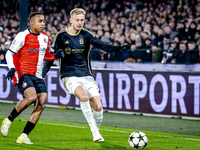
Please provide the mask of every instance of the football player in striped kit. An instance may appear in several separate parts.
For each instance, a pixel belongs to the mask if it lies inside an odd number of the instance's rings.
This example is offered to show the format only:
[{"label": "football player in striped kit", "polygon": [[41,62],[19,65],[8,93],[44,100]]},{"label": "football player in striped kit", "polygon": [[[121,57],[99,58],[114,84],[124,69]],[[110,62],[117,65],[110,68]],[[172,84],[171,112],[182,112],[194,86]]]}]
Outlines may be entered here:
[{"label": "football player in striped kit", "polygon": [[45,18],[41,13],[35,12],[30,15],[30,28],[26,29],[25,31],[19,32],[13,41],[9,49],[6,54],[6,58],[9,70],[6,78],[9,79],[14,80],[14,84],[16,85],[23,96],[23,99],[19,101],[15,107],[7,118],[3,120],[1,128],[1,134],[6,137],[11,124],[18,115],[31,104],[34,103],[34,109],[30,116],[24,129],[22,133],[18,138],[16,142],[19,143],[29,144],[33,144],[29,138],[28,139],[28,134],[32,131],[40,117],[43,110],[44,110],[47,97],[47,93],[46,86],[42,77],[42,73],[43,61],[50,61],[54,60],[58,58],[64,57],[65,53],[61,50],[54,54],[49,54],[49,38],[47,34],[43,30],[45,26]]}]

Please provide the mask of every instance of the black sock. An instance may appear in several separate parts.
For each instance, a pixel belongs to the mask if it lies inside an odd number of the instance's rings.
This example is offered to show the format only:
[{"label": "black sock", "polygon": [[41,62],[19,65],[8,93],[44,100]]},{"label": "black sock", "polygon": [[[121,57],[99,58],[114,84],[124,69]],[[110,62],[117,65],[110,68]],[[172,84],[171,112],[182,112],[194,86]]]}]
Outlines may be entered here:
[{"label": "black sock", "polygon": [[28,121],[24,129],[23,133],[27,134],[27,135],[32,131],[35,126],[35,124],[31,122]]},{"label": "black sock", "polygon": [[15,108],[14,108],[11,113],[8,117],[8,118],[12,123],[13,121],[21,112],[19,113],[17,112]]}]

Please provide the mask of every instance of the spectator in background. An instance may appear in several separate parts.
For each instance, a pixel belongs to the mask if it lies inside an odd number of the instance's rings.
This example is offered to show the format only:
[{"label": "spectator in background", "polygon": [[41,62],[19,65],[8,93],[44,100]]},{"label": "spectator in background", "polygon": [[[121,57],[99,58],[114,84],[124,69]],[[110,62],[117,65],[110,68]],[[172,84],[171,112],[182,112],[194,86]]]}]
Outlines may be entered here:
[{"label": "spectator in background", "polygon": [[[169,0],[163,2],[159,0],[147,1],[143,2],[135,1],[114,1],[112,2],[108,0],[96,1],[91,0],[79,2],[70,0],[68,1],[61,1],[49,0],[45,1],[41,0],[37,1],[37,3],[33,0],[29,0],[29,7],[30,5],[29,13],[36,11],[42,11],[46,16],[46,21],[47,27],[46,32],[50,37],[51,45],[57,31],[65,28],[70,25],[68,20],[69,16],[67,15],[72,8],[77,7],[85,8],[87,12],[85,22],[85,27],[89,29],[92,32],[96,32],[97,36],[100,40],[108,31],[110,34],[110,39],[112,43],[116,40],[120,41],[122,45],[123,42],[136,45],[137,35],[142,36],[142,48],[145,44],[144,32],[147,32],[147,37],[151,38],[153,44],[157,44],[159,47],[162,42],[165,35],[170,35],[170,41],[174,40],[177,41],[177,45],[179,45],[180,41],[184,41],[186,45],[188,41],[193,40],[200,49],[200,9],[199,0],[197,1],[192,0],[191,2],[181,0],[179,1],[173,1]],[[20,2],[2,0],[0,3],[2,10],[0,10],[0,37],[1,49],[6,49],[4,44],[9,38],[13,39],[16,35],[19,29],[19,8],[14,6]]]},{"label": "spectator in background", "polygon": [[182,41],[179,45],[179,49],[173,53],[172,59],[171,63],[189,63],[190,61],[189,51],[187,51],[187,48],[185,43],[183,42]]},{"label": "spectator in background", "polygon": [[149,37],[145,39],[144,44],[144,49],[151,49],[151,39]]},{"label": "spectator in background", "polygon": [[195,21],[191,22],[191,23],[188,29],[187,35],[189,40],[194,40],[195,39],[196,29],[197,25]]},{"label": "spectator in background", "polygon": [[149,37],[147,32],[143,32],[145,31],[141,32],[140,36],[141,35],[142,42],[145,47],[145,40]]},{"label": "spectator in background", "polygon": [[6,53],[9,48],[11,43],[8,41],[6,42],[5,42],[4,46],[5,44],[5,52],[6,50]]},{"label": "spectator in background", "polygon": [[173,40],[176,35],[176,32],[172,31],[170,26],[166,26],[165,28],[164,26],[164,33],[165,35],[169,35],[171,41],[172,40]]},{"label": "spectator in background", "polygon": [[158,47],[157,43],[152,43],[151,47],[152,46],[151,50],[152,52],[152,62],[161,62],[162,58],[162,49],[159,47]]},{"label": "spectator in background", "polygon": [[159,46],[163,41],[163,35],[164,33],[162,29],[160,27],[157,32],[156,36],[154,40],[158,45]]},{"label": "spectator in background", "polygon": [[131,49],[127,51],[126,55],[125,56],[125,62],[136,62],[135,57],[135,55],[136,45],[131,45]]},{"label": "spectator in background", "polygon": [[5,51],[4,50],[0,50],[0,64],[6,64],[5,53]]},{"label": "spectator in background", "polygon": [[130,35],[131,44],[135,44],[136,39],[136,35],[133,31]]},{"label": "spectator in background", "polygon": [[[112,43],[110,39],[105,35],[101,37],[101,41],[105,43],[106,44],[112,45]],[[105,51],[101,51],[101,60],[108,60],[109,58],[109,53],[108,53]]]},{"label": "spectator in background", "polygon": [[136,50],[134,51],[135,61],[136,62],[147,62],[151,61],[151,50],[149,49],[144,49],[144,46],[142,46],[142,41],[139,39],[137,39],[136,44]]},{"label": "spectator in background", "polygon": [[167,51],[169,49],[170,45],[170,36],[167,34],[166,34],[163,39],[163,41],[158,43],[158,47],[162,47],[160,48],[163,49],[165,51]]},{"label": "spectator in background", "polygon": [[187,34],[185,30],[186,29],[185,25],[183,21],[180,21],[178,24],[177,28],[178,30],[178,34],[177,35],[180,41],[183,39],[187,39]]},{"label": "spectator in background", "polygon": [[1,44],[0,55],[0,64],[7,64],[5,57],[6,53],[10,46],[10,42],[6,41],[8,42],[5,42],[5,44]]},{"label": "spectator in background", "polygon": [[136,41],[136,48],[134,54],[135,54],[134,57],[135,61],[133,62],[142,62],[142,60],[144,52],[142,49],[143,49],[142,43],[141,39],[138,38]]},{"label": "spectator in background", "polygon": [[[119,51],[117,52],[110,52],[109,55],[109,60],[114,61],[124,61],[125,59],[125,52],[123,51]],[[120,46],[121,45],[119,41],[114,41],[113,44],[115,46]]]},{"label": "spectator in background", "polygon": [[164,50],[163,53],[162,63],[171,63],[171,61],[173,57],[172,57],[174,52],[178,49],[177,43],[174,39],[171,43],[170,41],[170,46],[168,50]]},{"label": "spectator in background", "polygon": [[194,39],[194,41],[197,47],[200,45],[200,31],[196,31]]},{"label": "spectator in background", "polygon": [[196,48],[195,49],[196,45],[194,41],[189,41],[188,43],[188,47],[190,58],[190,63],[197,63],[199,58],[199,52]]}]

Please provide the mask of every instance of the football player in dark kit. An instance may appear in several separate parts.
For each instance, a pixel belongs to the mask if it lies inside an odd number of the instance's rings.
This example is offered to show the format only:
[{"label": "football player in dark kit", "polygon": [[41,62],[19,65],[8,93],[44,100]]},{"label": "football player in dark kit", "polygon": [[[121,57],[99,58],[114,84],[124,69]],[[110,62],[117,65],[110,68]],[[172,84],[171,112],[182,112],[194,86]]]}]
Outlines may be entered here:
[{"label": "football player in dark kit", "polygon": [[[83,113],[90,127],[93,137],[93,141],[97,142],[98,141],[105,141],[99,132],[99,127],[103,119],[103,110],[101,100],[99,94],[99,90],[93,77],[91,71],[89,54],[90,52],[90,44],[94,45],[94,46],[107,52],[119,51],[122,50],[127,51],[130,47],[129,45],[119,46],[114,46],[105,44],[90,33],[87,29],[83,28],[85,19],[85,15],[86,13],[83,9],[79,8],[74,8],[70,13],[70,20],[71,26],[58,32],[55,38],[54,43],[52,47],[55,51],[62,49],[65,53],[65,58],[60,60],[60,73],[63,84],[66,89],[68,93],[74,95],[78,97],[80,101],[80,106]],[[53,61],[45,62],[43,70],[43,77],[44,77],[53,63]]]}]

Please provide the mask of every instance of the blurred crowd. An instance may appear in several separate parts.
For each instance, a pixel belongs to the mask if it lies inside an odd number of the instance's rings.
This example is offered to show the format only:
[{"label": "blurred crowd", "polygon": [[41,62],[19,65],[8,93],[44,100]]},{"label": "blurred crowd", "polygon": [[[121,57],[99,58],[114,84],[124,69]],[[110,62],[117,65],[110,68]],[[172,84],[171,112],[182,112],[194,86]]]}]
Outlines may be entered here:
[{"label": "blurred crowd", "polygon": [[[149,62],[172,63],[200,63],[200,0],[131,0],[117,0],[113,1],[105,0],[59,0],[29,0],[29,14],[36,11],[41,12],[45,15],[46,23],[46,27],[45,32],[49,35],[51,42],[53,41],[57,32],[69,26],[69,14],[72,9],[79,7],[83,8],[87,11],[85,22],[85,27],[98,38],[107,44],[116,45],[123,45],[127,44],[131,45],[131,49],[125,52],[123,51],[107,53],[93,46],[91,46],[90,56],[91,60],[100,61],[98,60],[133,62]],[[19,0],[0,0],[0,63],[6,64],[5,54],[16,35],[19,31],[19,25],[20,21],[19,14]]]}]

